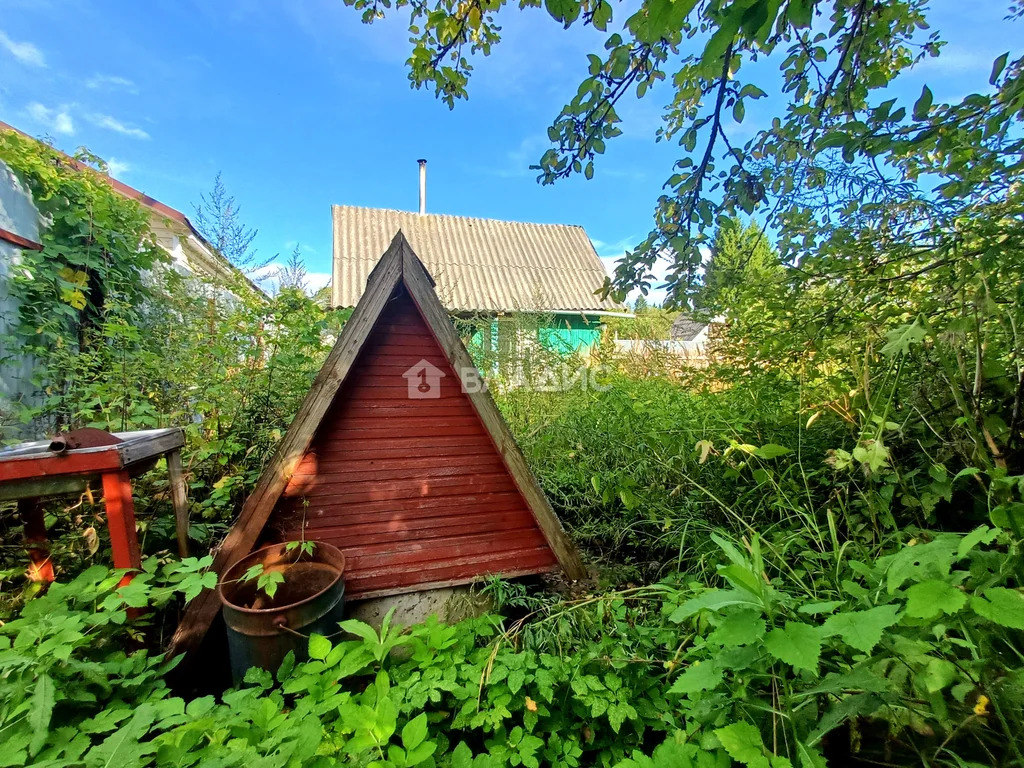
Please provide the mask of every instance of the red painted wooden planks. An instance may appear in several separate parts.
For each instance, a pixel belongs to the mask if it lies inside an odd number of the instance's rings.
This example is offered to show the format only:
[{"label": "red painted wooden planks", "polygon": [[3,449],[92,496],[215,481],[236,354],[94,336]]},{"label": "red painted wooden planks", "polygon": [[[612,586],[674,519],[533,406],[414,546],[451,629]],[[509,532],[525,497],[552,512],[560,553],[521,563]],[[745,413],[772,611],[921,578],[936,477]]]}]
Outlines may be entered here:
[{"label": "red painted wooden planks", "polygon": [[123,466],[122,458],[115,445],[106,449],[85,451],[38,457],[13,457],[0,461],[0,481],[7,481],[68,474],[83,474],[87,473],[120,470]]},{"label": "red painted wooden planks", "polygon": [[[539,573],[556,567],[555,557],[454,371],[410,300],[404,296],[390,303],[317,431],[310,449],[296,468],[270,522],[278,537],[323,540],[342,548],[348,561],[347,594],[356,599],[362,594],[412,589],[421,584],[461,583],[489,573]],[[444,373],[433,398],[411,399],[405,373],[424,359]]]}]

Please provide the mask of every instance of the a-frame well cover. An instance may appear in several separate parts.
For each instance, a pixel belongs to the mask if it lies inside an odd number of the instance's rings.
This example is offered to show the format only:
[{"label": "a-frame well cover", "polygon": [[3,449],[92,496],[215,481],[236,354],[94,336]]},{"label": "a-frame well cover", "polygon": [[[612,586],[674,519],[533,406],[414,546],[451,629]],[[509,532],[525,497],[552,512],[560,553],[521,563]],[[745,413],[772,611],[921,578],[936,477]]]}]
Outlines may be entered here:
[{"label": "a-frame well cover", "polygon": [[310,539],[334,544],[346,554],[346,592],[352,598],[408,591],[432,584],[464,583],[482,574],[495,573],[512,576],[543,572],[558,567],[557,560],[455,371],[401,282],[384,307],[271,515],[265,534],[280,540]]}]

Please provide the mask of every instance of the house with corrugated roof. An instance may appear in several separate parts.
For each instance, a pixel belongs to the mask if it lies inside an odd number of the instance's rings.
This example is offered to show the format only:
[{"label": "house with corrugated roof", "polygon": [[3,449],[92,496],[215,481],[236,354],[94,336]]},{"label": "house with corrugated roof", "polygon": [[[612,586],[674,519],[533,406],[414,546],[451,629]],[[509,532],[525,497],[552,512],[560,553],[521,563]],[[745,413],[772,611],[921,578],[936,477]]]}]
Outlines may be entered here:
[{"label": "house with corrugated roof", "polygon": [[549,349],[565,352],[588,349],[599,341],[606,316],[630,316],[622,305],[597,293],[607,279],[604,267],[584,229],[580,226],[531,223],[338,205],[332,207],[334,240],[332,303],[335,308],[355,307],[365,287],[367,278],[396,233],[401,230],[436,282],[438,295],[451,315],[476,320],[474,341],[486,349],[496,350],[509,339],[501,320],[526,313],[538,319],[537,340]]}]

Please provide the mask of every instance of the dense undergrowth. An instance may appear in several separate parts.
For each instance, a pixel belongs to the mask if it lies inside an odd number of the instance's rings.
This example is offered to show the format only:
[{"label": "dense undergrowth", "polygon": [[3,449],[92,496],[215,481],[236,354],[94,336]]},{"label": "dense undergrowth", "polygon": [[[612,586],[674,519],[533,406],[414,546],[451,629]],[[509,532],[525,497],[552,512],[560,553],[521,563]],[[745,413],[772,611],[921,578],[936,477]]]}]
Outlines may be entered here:
[{"label": "dense undergrowth", "polygon": [[[588,361],[603,367],[600,387],[551,392],[513,384],[500,370],[498,402],[549,496],[598,578],[564,597],[498,581],[485,588],[495,602],[493,612],[448,628],[434,622],[403,629],[346,622],[338,636],[310,639],[310,662],[286,665],[275,678],[261,672],[219,697],[177,698],[164,683],[171,661],[159,656],[182,601],[213,582],[205,558],[180,561],[168,554],[172,517],[161,481],[137,486],[147,569],[127,588],[106,570],[103,519],[90,496],[49,510],[61,582],[41,596],[25,589],[20,536],[12,508],[0,508],[3,565],[0,640],[0,765],[193,765],[554,766],[810,768],[825,765],[1024,766],[1024,272],[1019,153],[1000,138],[1019,106],[1021,65],[1003,58],[990,79],[1003,95],[941,108],[900,184],[890,186],[853,160],[864,127],[826,134],[821,167],[779,169],[779,183],[811,178],[777,221],[787,257],[761,246],[754,272],[742,251],[724,259],[700,299],[724,321],[704,369],[683,371],[666,359],[617,357],[604,345]],[[187,431],[194,542],[204,553],[230,521],[280,438],[343,319],[293,290],[268,298],[185,280],[170,269],[136,204],[118,197],[98,175],[14,134],[0,132],[0,156],[25,180],[45,216],[44,251],[26,256],[11,284],[22,305],[0,361],[31,356],[37,397],[3,404],[2,426],[97,426],[117,430],[181,424]],[[930,197],[913,186],[927,161],[959,182]],[[517,368],[572,363],[526,344]],[[930,92],[917,119],[931,120]],[[153,608],[130,620],[128,608]],[[724,233],[737,223],[715,218]],[[842,142],[843,162],[829,160]]]},{"label": "dense undergrowth", "polygon": [[876,559],[847,546],[824,552],[809,542],[785,552],[755,537],[745,544],[715,537],[720,563],[713,589],[679,575],[658,584],[552,604],[520,594],[535,612],[512,623],[490,614],[449,627],[433,621],[401,631],[386,619],[379,633],[357,620],[341,623],[350,640],[311,636],[308,663],[286,662],[276,676],[254,669],[238,690],[187,701],[172,695],[163,680],[169,664],[141,647],[146,620],[127,621],[126,607],[164,604],[175,591],[194,593],[210,579],[197,560],[160,566],[153,560],[129,588],[116,589],[118,577],[97,566],[29,603],[20,617],[0,628],[0,726],[4,734],[3,765],[234,765],[517,766],[769,766],[843,764],[853,755],[869,764],[1010,765],[1021,762],[1018,734],[1024,725],[1024,597],[1011,587],[1022,565],[1021,551],[1006,533],[984,525],[967,535],[925,535],[890,545],[891,554]]}]

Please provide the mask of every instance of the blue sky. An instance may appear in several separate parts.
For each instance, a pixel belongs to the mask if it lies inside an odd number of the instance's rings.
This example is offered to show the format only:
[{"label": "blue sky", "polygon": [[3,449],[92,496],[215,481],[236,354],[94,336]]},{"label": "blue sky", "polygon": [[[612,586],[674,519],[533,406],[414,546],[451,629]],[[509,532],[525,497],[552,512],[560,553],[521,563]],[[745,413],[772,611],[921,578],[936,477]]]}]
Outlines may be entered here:
[{"label": "blue sky", "polygon": [[[219,170],[249,224],[259,229],[257,244],[262,255],[280,253],[283,260],[298,242],[315,281],[327,279],[331,256],[330,205],[335,203],[414,210],[417,204],[417,157],[428,157],[428,210],[439,213],[583,225],[608,264],[647,233],[655,200],[681,149],[654,141],[661,105],[670,98],[666,87],[623,107],[625,136],[611,143],[592,182],[576,179],[541,188],[528,168],[546,149],[545,129],[585,74],[586,53],[600,49],[605,35],[586,29],[564,31],[542,11],[502,13],[503,39],[490,58],[477,61],[468,99],[451,112],[429,92],[409,89],[405,65],[410,45],[400,17],[367,27],[339,0],[186,2],[179,0],[86,3],[79,0],[0,0],[0,118],[34,135],[48,135],[65,151],[84,145],[109,161],[117,177],[189,215]],[[926,81],[940,101],[985,88],[992,60],[1003,51],[1019,52],[1020,25],[1003,21],[1007,5],[1001,2],[937,2],[932,23],[950,43],[944,55],[906,78],[895,92],[913,103]],[[771,98],[748,110],[744,123],[729,130],[743,142],[779,105]]]}]

